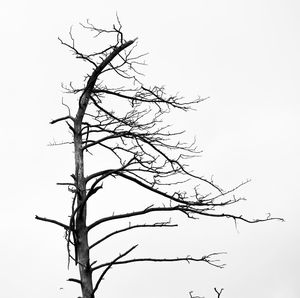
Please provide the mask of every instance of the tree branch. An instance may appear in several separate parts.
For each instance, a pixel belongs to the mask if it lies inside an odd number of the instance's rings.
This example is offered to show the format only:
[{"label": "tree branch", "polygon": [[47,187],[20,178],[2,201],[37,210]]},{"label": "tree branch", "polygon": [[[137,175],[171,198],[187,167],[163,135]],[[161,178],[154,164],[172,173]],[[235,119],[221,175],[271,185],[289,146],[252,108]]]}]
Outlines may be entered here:
[{"label": "tree branch", "polygon": [[162,222],[164,223],[147,224],[139,225],[135,225],[124,228],[110,233],[99,240],[92,244],[89,248],[90,249],[94,247],[102,242],[115,235],[132,229],[141,228],[146,228],[151,227],[149,228],[158,227],[175,227],[179,225],[175,224],[170,224],[167,222]]},{"label": "tree branch", "polygon": [[251,220],[243,217],[242,215],[238,216],[231,214],[225,213],[217,214],[202,212],[200,214],[204,216],[217,217],[222,217],[231,218],[235,220],[235,221],[240,220],[249,223],[256,223],[263,222],[267,221],[276,220],[284,222],[284,220],[283,218],[275,217],[271,217],[269,213],[266,218],[260,219],[253,219]]},{"label": "tree branch", "polygon": [[110,64],[113,59],[122,51],[134,43],[137,39],[138,38],[125,42],[119,46],[114,48],[114,49],[102,62],[102,63],[95,68],[92,74],[89,78],[85,88],[81,95],[79,100],[80,106],[77,113],[76,118],[82,120],[91,94],[94,87],[98,78],[98,77],[105,68],[106,66]]},{"label": "tree branch", "polygon": [[273,218],[269,216],[264,219],[256,219],[250,220],[243,217],[242,215],[238,216],[232,214],[226,213],[220,213],[222,214],[214,213],[207,213],[212,208],[198,209],[191,206],[185,205],[175,205],[177,206],[163,207],[154,207],[150,206],[143,210],[135,211],[133,212],[114,215],[102,218],[89,225],[87,228],[88,231],[103,223],[108,221],[132,217],[154,212],[161,212],[180,211],[186,215],[190,218],[195,218],[194,215],[200,215],[214,217],[218,217],[231,218],[235,221],[240,220],[249,223],[255,223],[273,220],[278,220],[283,221],[283,218]]},{"label": "tree branch", "polygon": [[46,218],[44,216],[43,218],[36,215],[35,214],[35,219],[42,221],[49,222],[57,225],[62,227],[66,230],[70,230],[70,227],[67,225],[55,220]]},{"label": "tree branch", "polygon": [[154,212],[167,211],[180,211],[186,213],[188,216],[185,206],[181,206],[177,205],[179,206],[169,207],[147,207],[146,209],[138,211],[110,216],[102,218],[98,220],[91,224],[87,227],[88,231],[105,222],[118,219],[128,218],[141,215],[144,215],[148,213]]},{"label": "tree branch", "polygon": [[100,276],[94,288],[93,292],[94,294],[97,290],[101,281],[102,281],[105,275],[108,271],[113,265],[117,264],[118,260],[122,258],[128,254],[138,246],[139,245],[135,245],[132,247],[124,253],[119,255],[119,256],[112,261],[108,263],[107,262],[107,266]]},{"label": "tree branch", "polygon": [[191,291],[189,292],[190,298],[204,298],[206,297],[194,296],[192,295],[193,291]]},{"label": "tree branch", "polygon": [[216,287],[215,289],[214,287],[214,289],[218,296],[216,297],[219,298],[221,297],[221,294],[224,289],[222,288],[219,292]]},{"label": "tree branch", "polygon": [[73,121],[74,121],[74,118],[69,115],[67,116],[58,118],[51,121],[50,120],[50,124],[55,124],[55,123],[69,119]]},{"label": "tree branch", "polygon": [[81,281],[77,279],[73,278],[69,278],[67,281],[73,282],[77,283],[81,285]]},{"label": "tree branch", "polygon": [[[210,258],[221,254],[226,254],[223,252],[220,253],[212,253],[206,256],[204,256],[200,258],[194,258],[189,256],[185,257],[177,258],[141,258],[131,259],[123,261],[120,261],[114,262],[114,265],[119,265],[132,263],[141,262],[174,262],[185,261],[189,263],[192,262],[205,262],[215,267],[220,268],[224,268],[225,264],[214,264],[220,260],[213,260]],[[111,262],[105,263],[104,263],[93,268],[91,269],[94,271],[104,267],[108,266],[112,263]]]}]

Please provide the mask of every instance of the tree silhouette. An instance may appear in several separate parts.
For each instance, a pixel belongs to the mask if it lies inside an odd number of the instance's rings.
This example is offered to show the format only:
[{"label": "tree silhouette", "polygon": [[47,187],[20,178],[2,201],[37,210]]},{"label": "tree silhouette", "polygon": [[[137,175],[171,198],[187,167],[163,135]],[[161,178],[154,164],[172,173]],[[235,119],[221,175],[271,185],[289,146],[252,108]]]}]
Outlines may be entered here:
[{"label": "tree silhouette", "polygon": [[[201,102],[202,98],[186,100],[178,95],[167,95],[164,87],[156,86],[147,86],[141,82],[140,66],[144,65],[143,59],[144,55],[135,54],[137,39],[125,39],[122,32],[122,27],[118,19],[118,24],[107,30],[97,28],[88,21],[80,25],[102,41],[101,50],[85,53],[77,47],[71,29],[69,35],[69,42],[59,39],[62,45],[66,47],[79,59],[87,63],[91,67],[90,72],[83,80],[83,86],[77,88],[71,83],[64,87],[65,92],[73,94],[76,101],[75,111],[64,103],[68,110],[67,115],[53,120],[51,124],[62,122],[66,124],[72,135],[71,142],[74,146],[75,171],[71,176],[73,181],[58,183],[60,185],[66,185],[73,194],[73,199],[69,221],[65,223],[49,218],[36,216],[36,219],[58,225],[65,230],[69,262],[73,261],[79,268],[80,277],[68,279],[80,284],[83,298],[93,298],[106,274],[113,266],[138,262],[205,262],[220,269],[224,266],[215,258],[220,254],[215,252],[199,257],[188,256],[175,258],[155,258],[148,256],[143,258],[129,257],[139,244],[134,244],[110,261],[98,264],[89,257],[92,249],[114,236],[132,230],[154,228],[166,228],[178,226],[169,220],[144,224],[130,224],[120,229],[116,229],[93,243],[89,243],[88,236],[97,227],[107,222],[117,221],[121,219],[141,218],[148,213],[165,213],[170,217],[175,211],[194,219],[201,216],[232,219],[249,223],[254,223],[271,220],[275,218],[250,219],[224,211],[225,207],[239,202],[243,198],[235,198],[234,191],[249,181],[242,183],[228,190],[223,189],[212,180],[196,174],[189,169],[187,162],[199,153],[194,142],[188,144],[180,140],[184,131],[172,131],[170,125],[165,122],[166,115],[176,110],[186,112],[194,109],[195,105]],[[104,182],[111,177],[124,180],[153,195],[153,204],[142,209],[101,217],[87,225],[87,215],[88,203],[104,186]],[[89,174],[85,173],[85,154],[107,156],[107,151],[111,157],[111,167],[105,168],[100,165],[98,170]],[[158,196],[164,199],[164,205],[155,200]],[[126,198],[130,204],[130,197]]]}]

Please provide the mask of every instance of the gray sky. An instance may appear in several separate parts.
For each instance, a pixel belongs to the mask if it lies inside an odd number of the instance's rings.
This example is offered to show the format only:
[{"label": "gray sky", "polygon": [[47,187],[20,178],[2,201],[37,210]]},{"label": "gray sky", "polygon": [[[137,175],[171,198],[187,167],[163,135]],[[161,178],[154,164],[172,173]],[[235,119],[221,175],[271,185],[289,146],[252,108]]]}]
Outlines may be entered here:
[{"label": "gray sky", "polygon": [[[68,271],[65,244],[62,231],[54,226],[34,220],[34,215],[56,217],[65,221],[69,212],[70,193],[55,186],[56,181],[67,180],[73,169],[71,148],[45,146],[54,139],[59,140],[65,136],[62,126],[50,127],[47,122],[63,113],[60,84],[82,75],[82,66],[58,43],[57,36],[66,37],[70,26],[89,18],[96,26],[110,26],[114,21],[117,10],[128,38],[139,37],[140,51],[148,53],[145,82],[165,84],[170,92],[180,91],[181,95],[211,97],[197,107],[199,111],[174,117],[174,125],[189,131],[188,137],[196,134],[199,146],[203,151],[202,158],[193,161],[192,166],[198,174],[213,175],[218,184],[227,187],[233,186],[249,178],[253,181],[237,193],[247,198],[236,211],[251,218],[264,217],[268,212],[286,219],[285,223],[272,222],[255,225],[239,224],[236,230],[233,221],[201,219],[197,222],[178,217],[181,227],[168,233],[137,235],[142,243],[139,253],[158,256],[194,255],[199,256],[217,251],[228,251],[221,260],[228,265],[221,270],[202,264],[183,264],[135,265],[113,269],[103,284],[102,297],[188,298],[190,292],[208,298],[215,297],[212,287],[225,288],[222,298],[299,298],[298,284],[300,276],[299,239],[300,222],[297,212],[300,204],[297,186],[299,176],[300,78],[300,5],[298,1],[215,1],[98,1],[51,1],[2,1],[0,5],[1,63],[1,155],[2,214],[0,218],[1,244],[1,265],[0,276],[3,298],[20,297],[75,297],[80,294],[78,286],[65,282],[68,277],[77,277],[77,268]],[[97,253],[104,259],[107,255],[115,256],[128,247],[133,240],[123,237],[120,241],[114,240]],[[103,194],[115,198],[123,198],[124,184],[110,190],[108,183]],[[138,198],[146,196],[141,190],[134,190],[127,186]]]}]

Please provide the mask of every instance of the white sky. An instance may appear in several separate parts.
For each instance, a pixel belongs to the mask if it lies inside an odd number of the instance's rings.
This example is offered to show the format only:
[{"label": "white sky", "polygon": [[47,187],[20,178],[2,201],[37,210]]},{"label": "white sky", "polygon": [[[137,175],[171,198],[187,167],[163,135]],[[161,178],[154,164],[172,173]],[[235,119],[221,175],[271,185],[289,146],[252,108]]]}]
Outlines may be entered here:
[{"label": "white sky", "polygon": [[[187,298],[190,292],[208,298],[215,297],[212,287],[225,288],[222,298],[299,298],[298,284],[300,279],[299,198],[298,181],[299,177],[300,77],[300,1],[232,1],[112,1],[2,1],[0,5],[1,63],[0,78],[1,86],[1,183],[2,187],[0,224],[1,238],[0,252],[2,257],[0,275],[2,296],[7,298],[24,297],[75,297],[80,294],[79,287],[64,281],[69,277],[76,277],[77,269],[67,272],[66,251],[62,231],[57,227],[34,220],[34,214],[65,219],[69,211],[70,194],[54,185],[58,181],[67,180],[73,169],[72,156],[68,148],[45,146],[54,138],[60,141],[63,127],[50,127],[48,121],[62,114],[60,83],[69,81],[81,74],[81,65],[58,43],[57,36],[67,36],[69,27],[88,18],[97,26],[110,26],[114,21],[117,10],[128,38],[139,37],[140,52],[149,52],[146,82],[166,85],[168,90],[190,96],[210,96],[210,100],[200,104],[197,112],[174,117],[174,124],[197,136],[199,146],[203,151],[202,158],[193,162],[193,168],[200,174],[214,175],[219,184],[230,187],[249,178],[253,180],[238,193],[248,199],[237,211],[251,217],[264,216],[268,212],[286,219],[285,223],[274,222],[256,225],[239,224],[238,233],[231,221],[201,219],[196,222],[185,221],[183,217],[179,217],[182,227],[171,232],[147,233],[147,238],[138,233],[141,244],[140,254],[160,256],[192,255],[199,256],[216,251],[228,251],[222,260],[228,264],[222,271],[204,264],[174,264],[130,265],[113,269],[106,277],[100,297]],[[124,236],[120,242],[113,240],[98,254],[105,259],[105,252],[115,256],[130,246],[129,239]],[[111,192],[108,183],[103,194],[123,199],[124,187],[122,183]],[[145,194],[126,186],[140,198]]]}]

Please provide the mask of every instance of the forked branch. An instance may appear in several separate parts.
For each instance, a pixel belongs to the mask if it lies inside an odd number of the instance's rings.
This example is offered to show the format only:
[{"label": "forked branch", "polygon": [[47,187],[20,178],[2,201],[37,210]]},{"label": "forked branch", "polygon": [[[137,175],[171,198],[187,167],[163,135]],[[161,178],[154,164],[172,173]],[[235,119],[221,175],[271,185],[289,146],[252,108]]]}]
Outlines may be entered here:
[{"label": "forked branch", "polygon": [[217,288],[214,288],[214,289],[217,294],[217,298],[220,298],[222,293],[224,289],[222,288],[221,290],[217,290]]}]

